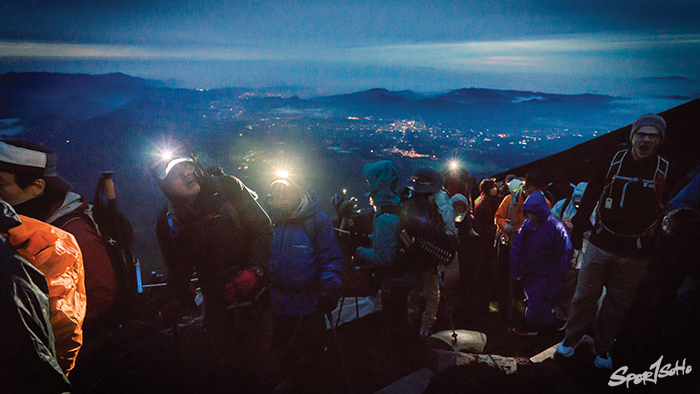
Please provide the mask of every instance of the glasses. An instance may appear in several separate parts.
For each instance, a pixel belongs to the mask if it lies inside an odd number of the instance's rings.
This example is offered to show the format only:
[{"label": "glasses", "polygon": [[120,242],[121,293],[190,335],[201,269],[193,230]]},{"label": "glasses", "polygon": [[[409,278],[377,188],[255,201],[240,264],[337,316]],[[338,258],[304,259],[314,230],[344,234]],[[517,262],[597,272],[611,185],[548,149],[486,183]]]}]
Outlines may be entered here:
[{"label": "glasses", "polygon": [[661,134],[659,133],[649,133],[637,132],[633,135],[640,139],[644,139],[646,137],[653,140],[655,139],[659,139],[661,138]]},{"label": "glasses", "polygon": [[195,169],[195,165],[190,162],[185,162],[175,166],[170,172],[168,176],[172,176],[173,179],[182,178],[183,180],[190,176],[190,175],[194,173]]}]

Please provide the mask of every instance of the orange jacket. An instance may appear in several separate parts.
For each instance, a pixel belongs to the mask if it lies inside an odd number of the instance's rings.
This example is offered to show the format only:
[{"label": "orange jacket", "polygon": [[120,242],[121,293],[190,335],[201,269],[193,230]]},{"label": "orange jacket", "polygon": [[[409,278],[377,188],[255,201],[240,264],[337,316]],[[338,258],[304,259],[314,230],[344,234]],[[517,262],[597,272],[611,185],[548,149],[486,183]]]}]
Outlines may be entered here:
[{"label": "orange jacket", "polygon": [[75,364],[75,359],[82,344],[83,338],[82,326],[86,311],[86,292],[84,282],[84,271],[82,254],[74,237],[69,233],[43,222],[19,214],[22,224],[9,230],[8,240],[17,250],[20,255],[45,275],[48,284],[50,308],[49,318],[54,336],[57,358],[60,365],[67,375]]},{"label": "orange jacket", "polygon": [[[522,212],[522,208],[525,198],[522,192],[518,192],[518,199],[511,209],[512,194],[506,195],[495,214],[494,219],[500,233],[508,236],[509,238],[508,245],[510,241],[522,225],[525,219]],[[512,232],[506,232],[504,228],[507,224],[511,224],[514,229]],[[544,199],[551,210],[552,206],[548,199]]]}]

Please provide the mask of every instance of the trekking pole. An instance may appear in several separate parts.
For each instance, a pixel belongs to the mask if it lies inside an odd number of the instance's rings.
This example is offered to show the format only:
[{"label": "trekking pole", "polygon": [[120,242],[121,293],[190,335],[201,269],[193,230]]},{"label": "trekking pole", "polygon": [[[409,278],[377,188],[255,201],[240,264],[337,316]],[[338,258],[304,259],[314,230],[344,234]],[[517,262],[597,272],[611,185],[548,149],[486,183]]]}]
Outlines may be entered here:
[{"label": "trekking pole", "polygon": [[449,304],[447,295],[444,289],[443,276],[438,267],[439,288],[442,294],[444,294],[443,300],[444,300],[451,326],[452,332],[452,336],[456,345],[458,335],[457,335],[454,324],[452,310],[451,306]]},{"label": "trekking pole", "polygon": [[326,318],[329,320],[335,341],[336,342],[339,359],[342,367],[348,390],[349,394],[353,394],[353,392],[350,378],[345,362],[344,358],[342,354],[339,339],[337,333],[336,328],[333,324],[332,315],[329,311],[326,315]]}]

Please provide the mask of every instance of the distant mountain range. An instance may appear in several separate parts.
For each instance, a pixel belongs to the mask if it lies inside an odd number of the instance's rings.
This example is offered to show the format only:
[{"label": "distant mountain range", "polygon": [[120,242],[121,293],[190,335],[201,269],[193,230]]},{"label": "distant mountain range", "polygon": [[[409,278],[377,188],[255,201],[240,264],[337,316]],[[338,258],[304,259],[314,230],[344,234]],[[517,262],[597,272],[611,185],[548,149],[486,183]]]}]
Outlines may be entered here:
[{"label": "distant mountain range", "polygon": [[[370,90],[340,95],[303,98],[288,94],[242,88],[206,90],[172,89],[157,81],[141,79],[118,73],[103,75],[37,73],[7,73],[0,76],[0,138],[27,138],[45,144],[58,154],[58,170],[82,196],[91,197],[101,170],[114,171],[121,206],[135,227],[135,254],[143,257],[145,269],[157,269],[159,257],[153,231],[155,215],[165,201],[145,167],[145,162],[153,143],[163,135],[176,135],[191,142],[209,164],[216,164],[240,178],[256,191],[265,192],[270,160],[296,152],[296,160],[307,166],[327,211],[332,212],[327,202],[332,192],[347,188],[357,195],[365,192],[360,168],[366,162],[390,158],[406,173],[419,164],[440,167],[449,158],[460,157],[476,177],[486,176],[520,166],[520,173],[531,162],[591,140],[584,150],[575,150],[546,163],[564,167],[578,178],[584,157],[597,149],[609,149],[591,141],[611,141],[607,133],[630,123],[641,112],[658,112],[666,108],[650,109],[628,98],[591,94],[567,95],[520,91],[471,88],[430,95],[409,91]],[[683,145],[684,139],[674,137],[674,132],[692,133],[699,112],[696,101],[678,108],[694,108],[682,111],[683,122],[673,120],[675,112],[669,110],[669,145],[679,146],[686,158],[695,157],[699,140]],[[400,155],[413,149],[420,159]],[[689,100],[679,97],[673,106]]]}]

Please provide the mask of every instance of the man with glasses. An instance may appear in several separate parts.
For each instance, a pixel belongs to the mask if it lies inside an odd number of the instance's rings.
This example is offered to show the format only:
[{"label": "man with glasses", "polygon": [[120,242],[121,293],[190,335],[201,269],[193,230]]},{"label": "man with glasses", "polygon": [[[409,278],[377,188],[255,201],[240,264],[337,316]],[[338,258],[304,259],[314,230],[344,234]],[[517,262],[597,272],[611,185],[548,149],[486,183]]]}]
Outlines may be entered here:
[{"label": "man with glasses", "polygon": [[[665,137],[666,125],[664,119],[657,115],[648,114],[638,117],[632,126],[630,137],[631,147],[617,152],[599,163],[593,171],[577,212],[573,218],[572,243],[575,249],[580,250],[583,242],[583,233],[591,228],[590,215],[596,209],[595,224],[592,229],[588,245],[584,253],[577,286],[566,328],[566,337],[555,351],[562,356],[570,358],[590,323],[594,322],[595,335],[594,348],[596,367],[612,369],[611,349],[615,338],[651,258],[666,195],[672,186],[667,179],[669,162],[656,154]],[[597,303],[605,286],[606,294],[599,312]]]},{"label": "man with glasses", "polygon": [[168,292],[172,297],[160,312],[168,323],[175,325],[182,319],[185,307],[193,308],[195,296],[190,286],[192,275],[196,273],[204,300],[204,328],[214,339],[218,355],[222,361],[219,376],[222,382],[245,392],[255,392],[263,388],[271,374],[273,363],[271,343],[272,325],[268,272],[272,233],[270,219],[257,202],[257,195],[235,177],[222,174],[213,176],[203,170],[189,144],[171,139],[158,148],[149,161],[149,169],[168,201],[157,217],[156,233],[168,274]]}]

